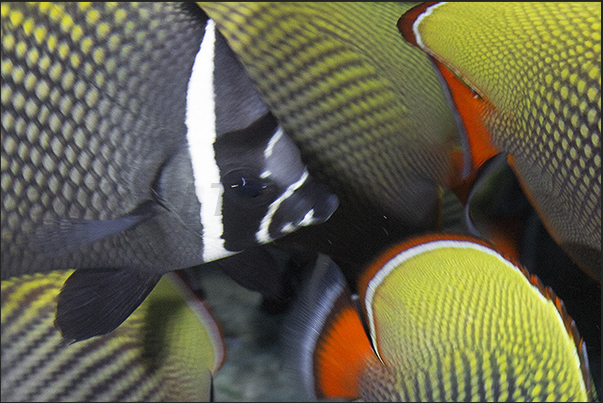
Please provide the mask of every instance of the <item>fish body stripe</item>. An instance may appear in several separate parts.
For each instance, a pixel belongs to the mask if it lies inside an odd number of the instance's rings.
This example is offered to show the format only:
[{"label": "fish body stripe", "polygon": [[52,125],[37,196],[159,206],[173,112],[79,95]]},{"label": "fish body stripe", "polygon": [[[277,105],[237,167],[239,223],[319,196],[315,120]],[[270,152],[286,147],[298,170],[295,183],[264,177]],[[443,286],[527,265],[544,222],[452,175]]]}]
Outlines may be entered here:
[{"label": "fish body stripe", "polygon": [[[388,215],[408,221],[412,226],[431,227],[435,222],[423,223],[433,217],[428,211],[436,206],[437,190],[433,184],[448,178],[449,154],[446,145],[455,142],[456,132],[453,118],[428,60],[404,44],[390,29],[394,16],[399,16],[409,6],[397,3],[309,3],[209,3],[200,3],[205,12],[214,20],[287,133],[298,146],[312,176],[328,185],[342,200],[382,207]],[[369,164],[361,163],[368,160],[375,163]]]},{"label": "fish body stripe", "polygon": [[186,102],[186,116],[187,136],[193,169],[196,195],[200,204],[200,218],[203,228],[203,261],[212,261],[218,256],[223,256],[231,254],[224,247],[222,218],[220,214],[224,190],[221,182],[219,169],[216,163],[216,159],[213,145],[216,139],[214,77],[215,23],[210,19],[207,23],[205,34],[194,62],[187,91]]},{"label": "fish body stripe", "polygon": [[278,130],[276,132],[271,138],[267,146],[264,151],[264,158],[267,159],[271,157],[274,149],[275,144],[281,139],[284,133],[281,127],[279,126]]},{"label": "fish body stripe", "polygon": [[423,42],[420,34],[419,27],[422,21],[432,13],[434,9],[447,3],[445,2],[439,2],[435,4],[426,8],[424,12],[420,14],[412,25],[412,29],[418,46],[426,52],[430,53],[428,49]]},{"label": "fish body stripe", "polygon": [[[2,2],[2,29],[2,280],[36,271],[48,272],[61,268],[124,267],[162,272],[201,263],[201,231],[189,157],[186,152],[186,89],[195,55],[199,47],[207,17],[194,5],[167,3],[91,3],[84,7],[77,3],[16,3]],[[152,209],[161,216],[150,220],[163,231],[148,231],[147,223],[72,251],[67,248],[62,256],[49,258],[35,248],[35,234],[49,222],[72,219],[107,221],[122,218],[151,198],[156,190],[172,209],[166,215],[162,209]],[[187,223],[189,231],[182,231],[182,222]]]}]

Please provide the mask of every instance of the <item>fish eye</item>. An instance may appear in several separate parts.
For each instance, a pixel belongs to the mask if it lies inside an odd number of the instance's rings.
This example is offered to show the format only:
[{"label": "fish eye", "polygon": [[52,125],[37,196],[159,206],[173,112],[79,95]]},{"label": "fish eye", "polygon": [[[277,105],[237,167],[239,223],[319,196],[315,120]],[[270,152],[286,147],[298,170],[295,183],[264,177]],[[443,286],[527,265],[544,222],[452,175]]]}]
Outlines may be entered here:
[{"label": "fish eye", "polygon": [[223,184],[225,191],[225,195],[231,198],[236,202],[255,205],[263,204],[269,201],[273,193],[272,190],[273,187],[270,181],[261,178],[257,175],[245,170],[235,170],[227,173],[223,178]]},{"label": "fish eye", "polygon": [[258,181],[238,175],[234,182],[230,184],[231,189],[235,189],[241,197],[250,198],[258,197],[266,187],[266,185]]}]

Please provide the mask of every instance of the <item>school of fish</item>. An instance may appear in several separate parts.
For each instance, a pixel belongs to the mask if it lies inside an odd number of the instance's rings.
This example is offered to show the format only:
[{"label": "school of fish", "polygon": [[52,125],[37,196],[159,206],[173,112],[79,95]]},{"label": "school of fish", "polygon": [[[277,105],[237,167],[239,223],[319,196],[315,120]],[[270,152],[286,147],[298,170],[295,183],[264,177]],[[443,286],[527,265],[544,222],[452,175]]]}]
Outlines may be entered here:
[{"label": "school of fish", "polygon": [[[1,159],[2,401],[213,401],[213,380],[227,353],[218,323],[203,300],[203,287],[191,279],[208,263],[217,261],[225,274],[272,301],[284,301],[287,317],[283,331],[283,359],[300,383],[292,386],[302,400],[343,399],[370,401],[596,401],[600,393],[601,144],[601,8],[599,3],[373,3],[367,2],[1,3]],[[552,240],[546,250],[532,222],[542,225]],[[539,278],[576,278],[576,282],[555,281],[555,291]],[[538,257],[544,253],[560,257],[558,265]],[[293,273],[294,259],[305,271]],[[597,290],[597,298],[587,301],[590,290]]]}]

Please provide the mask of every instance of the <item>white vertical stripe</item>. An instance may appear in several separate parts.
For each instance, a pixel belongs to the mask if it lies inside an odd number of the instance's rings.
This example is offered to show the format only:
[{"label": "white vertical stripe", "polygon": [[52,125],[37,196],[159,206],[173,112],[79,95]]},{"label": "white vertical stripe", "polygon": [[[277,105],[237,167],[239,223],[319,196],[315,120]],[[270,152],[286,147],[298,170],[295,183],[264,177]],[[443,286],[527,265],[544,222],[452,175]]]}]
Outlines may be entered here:
[{"label": "white vertical stripe", "polygon": [[207,23],[205,33],[193,65],[186,95],[186,117],[187,135],[193,170],[196,195],[200,204],[200,218],[203,229],[203,261],[211,261],[232,254],[224,248],[222,215],[215,213],[221,210],[224,189],[221,183],[219,169],[217,165],[213,144],[216,138],[215,96],[213,83],[215,44],[215,22],[210,19]]},{"label": "white vertical stripe", "polygon": [[273,135],[269,141],[268,145],[264,151],[264,157],[267,161],[272,155],[275,144],[280,140],[283,134],[283,130],[279,125],[277,130]]}]

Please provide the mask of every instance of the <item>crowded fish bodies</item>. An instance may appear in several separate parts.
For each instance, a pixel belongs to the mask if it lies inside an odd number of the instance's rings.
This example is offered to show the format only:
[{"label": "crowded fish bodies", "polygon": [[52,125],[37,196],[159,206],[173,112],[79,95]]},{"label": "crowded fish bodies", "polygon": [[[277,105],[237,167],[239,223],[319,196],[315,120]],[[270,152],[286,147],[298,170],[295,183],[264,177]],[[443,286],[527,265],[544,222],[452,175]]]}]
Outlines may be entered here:
[{"label": "crowded fish bodies", "polygon": [[244,287],[260,293],[262,314],[284,313],[285,319],[263,345],[281,343],[283,364],[296,381],[288,387],[302,399],[344,399],[372,401],[594,401],[600,392],[601,132],[601,6],[596,3],[205,2],[195,3],[1,3],[1,161],[2,399],[21,401],[212,401],[217,378],[239,336],[220,332],[234,308],[216,319],[209,308],[203,274],[217,268]]}]

